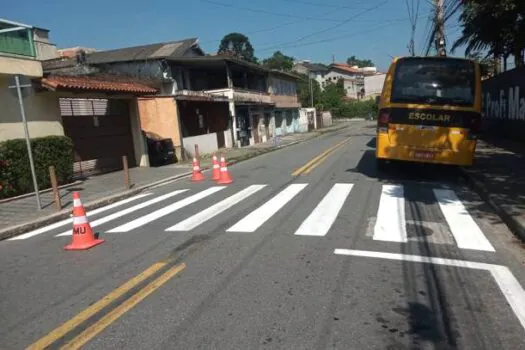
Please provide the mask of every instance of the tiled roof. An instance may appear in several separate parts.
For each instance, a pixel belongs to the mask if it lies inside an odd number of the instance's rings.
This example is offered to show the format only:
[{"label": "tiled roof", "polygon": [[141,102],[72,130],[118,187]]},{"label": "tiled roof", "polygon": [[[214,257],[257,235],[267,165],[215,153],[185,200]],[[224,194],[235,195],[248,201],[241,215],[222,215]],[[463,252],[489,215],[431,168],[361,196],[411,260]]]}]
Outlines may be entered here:
[{"label": "tiled roof", "polygon": [[331,64],[331,67],[344,71],[352,73],[362,73],[362,70],[358,68],[355,68],[346,64],[337,64],[333,63],[335,64]]},{"label": "tiled roof", "polygon": [[141,83],[115,78],[107,78],[87,76],[50,76],[41,79],[41,84],[46,87],[54,88],[86,90],[87,91],[118,92],[145,93],[157,93],[156,89]]}]

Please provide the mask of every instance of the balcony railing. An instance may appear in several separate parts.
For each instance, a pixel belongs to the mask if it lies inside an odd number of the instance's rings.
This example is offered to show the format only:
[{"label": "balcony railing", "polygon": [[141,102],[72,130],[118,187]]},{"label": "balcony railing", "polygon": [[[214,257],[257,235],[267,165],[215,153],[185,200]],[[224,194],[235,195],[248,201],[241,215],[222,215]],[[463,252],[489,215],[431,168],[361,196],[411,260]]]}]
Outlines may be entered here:
[{"label": "balcony railing", "polygon": [[[35,57],[35,49],[33,41],[30,38],[30,32],[24,31],[17,31],[15,32],[9,32],[0,34],[0,53],[6,53],[11,54],[31,57]],[[20,35],[26,34],[25,37]]]}]

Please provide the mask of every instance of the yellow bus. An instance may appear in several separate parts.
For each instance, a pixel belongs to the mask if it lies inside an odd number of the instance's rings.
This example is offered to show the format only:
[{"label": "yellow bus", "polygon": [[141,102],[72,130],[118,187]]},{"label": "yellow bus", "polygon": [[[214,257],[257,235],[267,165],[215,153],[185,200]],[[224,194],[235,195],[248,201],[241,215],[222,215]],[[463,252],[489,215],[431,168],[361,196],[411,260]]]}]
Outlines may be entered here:
[{"label": "yellow bus", "polygon": [[481,122],[481,80],[479,64],[472,60],[459,58],[443,57],[403,57],[394,59],[388,71],[381,95],[378,100],[379,113],[377,123],[376,159],[380,170],[390,160],[470,166],[473,162],[477,136]]}]

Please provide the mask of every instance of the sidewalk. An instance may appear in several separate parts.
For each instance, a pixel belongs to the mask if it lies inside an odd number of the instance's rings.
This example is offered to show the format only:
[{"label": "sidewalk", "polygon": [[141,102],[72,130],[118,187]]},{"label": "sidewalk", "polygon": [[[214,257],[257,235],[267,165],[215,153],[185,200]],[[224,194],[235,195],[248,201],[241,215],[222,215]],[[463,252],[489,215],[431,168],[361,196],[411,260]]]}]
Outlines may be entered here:
[{"label": "sidewalk", "polygon": [[463,169],[464,173],[472,186],[497,212],[515,235],[525,242],[525,144],[506,140],[486,139],[479,140],[476,152],[475,165],[469,169]]},{"label": "sidewalk", "polygon": [[[92,210],[132,196],[151,187],[190,175],[192,170],[191,161],[154,168],[142,168],[138,167],[130,169],[130,176],[132,187],[129,191],[124,188],[124,171],[119,171],[91,177],[60,189],[61,200],[63,209],[57,212],[51,191],[40,194],[42,210],[38,211],[34,194],[17,199],[0,201],[0,240],[17,235],[68,217],[72,206],[72,192],[78,191],[86,210]],[[230,165],[278,149],[309,140],[326,133],[331,132],[347,127],[349,123],[335,123],[332,127],[301,134],[292,134],[280,137],[276,144],[273,139],[268,142],[246,147],[220,150]],[[201,154],[201,166],[202,170],[211,168],[211,159],[209,154]]]}]

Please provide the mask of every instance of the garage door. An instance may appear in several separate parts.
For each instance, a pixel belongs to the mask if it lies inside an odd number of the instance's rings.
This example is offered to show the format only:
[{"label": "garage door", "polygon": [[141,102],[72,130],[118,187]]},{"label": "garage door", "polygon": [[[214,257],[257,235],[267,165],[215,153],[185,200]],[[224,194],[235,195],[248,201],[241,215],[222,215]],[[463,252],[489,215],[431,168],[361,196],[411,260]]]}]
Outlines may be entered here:
[{"label": "garage door", "polygon": [[122,169],[122,156],[127,155],[129,166],[132,167],[136,165],[133,148],[133,142],[129,114],[129,101],[113,99],[78,99],[60,98],[60,108],[65,134],[73,140],[75,153],[74,173],[77,177],[118,170]]}]

